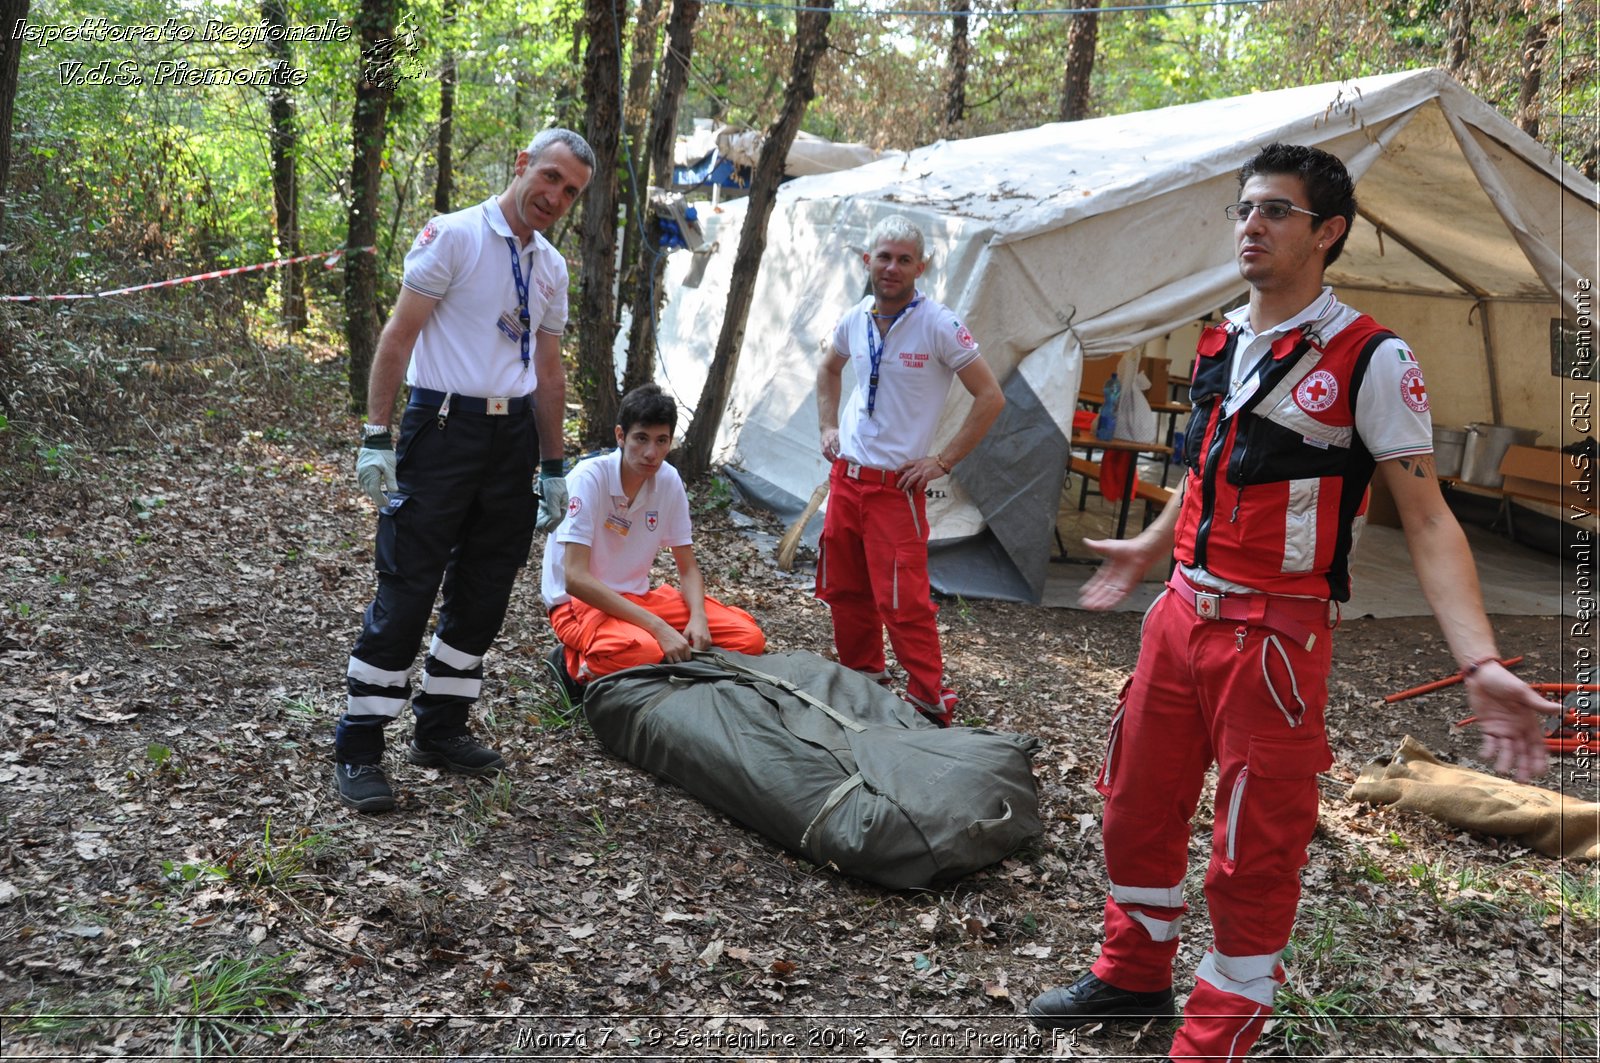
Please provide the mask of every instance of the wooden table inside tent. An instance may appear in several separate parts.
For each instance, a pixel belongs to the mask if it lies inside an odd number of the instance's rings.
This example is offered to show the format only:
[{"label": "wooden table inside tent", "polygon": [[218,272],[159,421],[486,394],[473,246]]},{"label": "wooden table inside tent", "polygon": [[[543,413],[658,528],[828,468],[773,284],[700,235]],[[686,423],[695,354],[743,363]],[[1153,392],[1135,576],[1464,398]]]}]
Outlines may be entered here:
[{"label": "wooden table inside tent", "polygon": [[[1116,537],[1124,538],[1130,504],[1136,496],[1150,503],[1164,505],[1171,501],[1173,491],[1163,486],[1141,481],[1138,476],[1137,455],[1149,455],[1168,459],[1172,453],[1171,446],[1159,443],[1144,443],[1120,439],[1102,440],[1092,435],[1074,434],[1070,441],[1071,451],[1084,450],[1083,457],[1071,452],[1069,459],[1069,469],[1086,479],[1100,480],[1101,464],[1093,460],[1096,451],[1132,453],[1136,456],[1120,496]],[[1083,495],[1080,493],[1080,510],[1083,504]]]}]

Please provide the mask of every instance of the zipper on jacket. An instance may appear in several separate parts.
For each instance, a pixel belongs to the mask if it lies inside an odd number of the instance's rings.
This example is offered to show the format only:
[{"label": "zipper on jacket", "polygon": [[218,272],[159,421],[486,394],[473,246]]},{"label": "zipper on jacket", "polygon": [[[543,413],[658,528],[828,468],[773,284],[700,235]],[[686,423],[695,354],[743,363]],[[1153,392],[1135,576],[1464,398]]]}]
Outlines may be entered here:
[{"label": "zipper on jacket", "polygon": [[1207,542],[1214,515],[1217,493],[1215,473],[1220,458],[1237,429],[1238,418],[1223,415],[1221,396],[1215,409],[1218,420],[1201,460],[1202,507],[1195,538],[1194,563],[1197,568],[1206,568]]}]

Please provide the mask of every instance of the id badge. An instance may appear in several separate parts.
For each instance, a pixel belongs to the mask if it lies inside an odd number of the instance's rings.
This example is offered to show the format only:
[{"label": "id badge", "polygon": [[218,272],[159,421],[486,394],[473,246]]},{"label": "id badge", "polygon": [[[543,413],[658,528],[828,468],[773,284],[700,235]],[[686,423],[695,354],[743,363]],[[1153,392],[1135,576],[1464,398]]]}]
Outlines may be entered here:
[{"label": "id badge", "polygon": [[1235,413],[1252,398],[1260,386],[1261,376],[1253,374],[1251,378],[1236,391],[1228,396],[1223,407],[1223,415],[1228,418]]},{"label": "id badge", "polygon": [[497,327],[511,342],[520,343],[524,330],[517,313],[513,311],[506,311],[499,318]]}]

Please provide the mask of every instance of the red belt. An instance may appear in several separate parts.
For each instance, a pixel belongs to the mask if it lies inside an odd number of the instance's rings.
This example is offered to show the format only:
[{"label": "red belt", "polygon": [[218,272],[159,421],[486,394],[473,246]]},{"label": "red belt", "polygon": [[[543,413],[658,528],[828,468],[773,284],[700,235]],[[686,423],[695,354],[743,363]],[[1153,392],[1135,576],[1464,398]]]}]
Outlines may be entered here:
[{"label": "red belt", "polygon": [[1194,608],[1195,615],[1202,620],[1232,620],[1269,628],[1290,637],[1308,651],[1314,646],[1319,626],[1331,630],[1337,626],[1337,605],[1329,601],[1283,597],[1264,594],[1224,594],[1195,587],[1176,569],[1166,586]]},{"label": "red belt", "polygon": [[869,483],[875,483],[893,487],[897,484],[898,476],[897,472],[892,470],[883,470],[848,462],[841,458],[835,461],[834,468],[846,477]]}]

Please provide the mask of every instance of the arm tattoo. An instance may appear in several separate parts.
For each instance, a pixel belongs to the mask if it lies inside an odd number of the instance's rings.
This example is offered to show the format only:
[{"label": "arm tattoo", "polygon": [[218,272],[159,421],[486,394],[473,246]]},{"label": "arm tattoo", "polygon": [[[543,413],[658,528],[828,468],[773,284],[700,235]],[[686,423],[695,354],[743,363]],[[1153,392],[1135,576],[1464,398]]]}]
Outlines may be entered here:
[{"label": "arm tattoo", "polygon": [[1397,459],[1401,468],[1414,477],[1426,479],[1435,477],[1435,463],[1432,454],[1414,457],[1406,457]]}]

